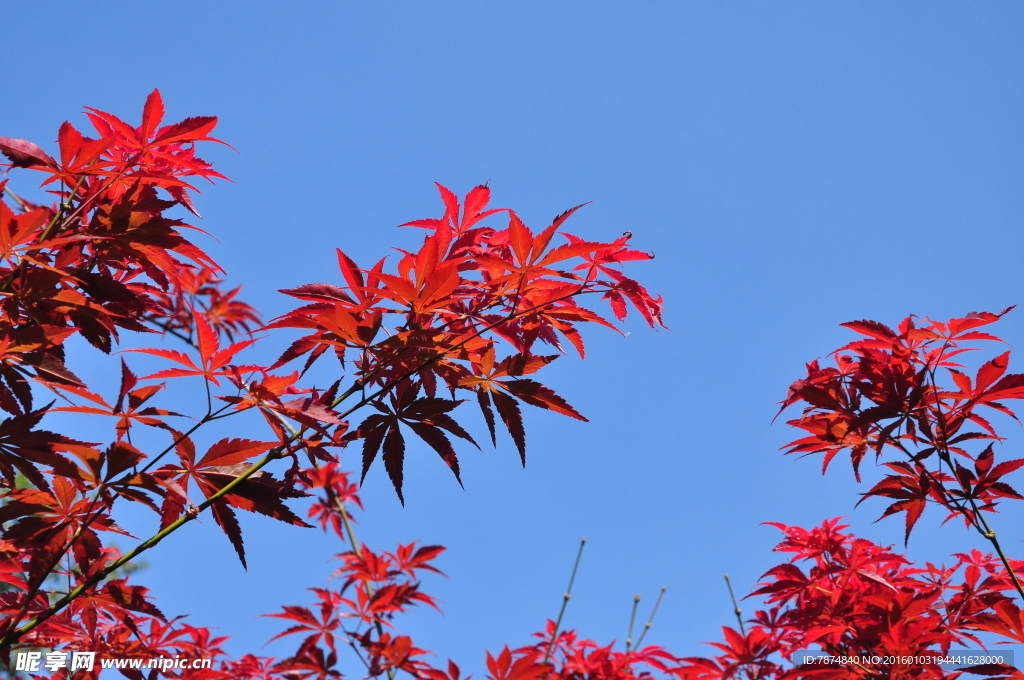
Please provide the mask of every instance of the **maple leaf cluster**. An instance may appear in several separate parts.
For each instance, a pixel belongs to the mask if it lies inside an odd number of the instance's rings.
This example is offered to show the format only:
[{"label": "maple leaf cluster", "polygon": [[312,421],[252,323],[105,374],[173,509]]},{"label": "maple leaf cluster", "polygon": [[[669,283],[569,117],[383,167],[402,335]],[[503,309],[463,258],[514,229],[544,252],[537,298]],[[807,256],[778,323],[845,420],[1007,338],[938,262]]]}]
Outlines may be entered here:
[{"label": "maple leaf cluster", "polygon": [[[105,541],[108,536],[132,537],[114,521],[114,503],[136,502],[157,512],[164,528],[183,516],[195,516],[188,485],[192,480],[205,495],[238,476],[231,467],[274,445],[235,439],[215,443],[196,464],[193,440],[168,424],[178,414],[153,403],[165,385],[152,376],[138,377],[122,359],[120,388],[111,399],[94,392],[69,368],[65,343],[76,334],[105,354],[117,347],[124,331],[178,335],[195,347],[216,345],[216,334],[244,333],[260,322],[255,309],[235,299],[239,289],[223,292],[220,266],[184,235],[196,228],[167,214],[177,205],[197,214],[192,198],[194,178],[213,180],[223,176],[195,154],[197,142],[214,142],[215,117],[196,117],[165,126],[161,94],[156,90],[147,98],[140,125],[132,126],[106,111],[86,110],[96,137],[86,136],[68,122],[59,128],[57,159],[27,140],[0,137],[0,151],[14,167],[41,171],[54,202],[49,206],[22,199],[0,180],[0,407],[8,415],[0,424],[0,493],[2,589],[0,596],[0,654],[7,663],[13,651],[27,646],[96,651],[100,656],[199,656],[218,652],[223,639],[164,614],[153,604],[146,588],[128,582],[129,559]],[[264,475],[240,487],[236,496],[211,508],[218,523],[231,533],[234,507],[274,514],[283,520],[303,524],[280,500],[303,494]],[[113,418],[110,444],[89,443],[39,427],[46,414],[60,411]],[[132,431],[140,425],[166,431],[170,445],[163,452],[147,453],[132,444]],[[180,464],[156,466],[170,452],[176,453]],[[49,393],[50,403],[38,404],[39,395]]]},{"label": "maple leaf cluster", "polygon": [[[946,520],[959,517],[983,535],[992,533],[983,513],[994,513],[1001,499],[1024,499],[1003,477],[1024,465],[1024,458],[997,462],[991,442],[1003,440],[985,414],[994,412],[1017,418],[1006,401],[1024,398],[1024,374],[1007,374],[1011,353],[1006,351],[979,366],[972,380],[958,360],[967,352],[978,351],[977,342],[1002,342],[998,337],[978,329],[998,321],[1009,309],[996,313],[977,313],[943,322],[905,318],[896,330],[873,320],[842,324],[864,336],[833,352],[836,367],[820,366],[817,360],[807,365],[807,377],[793,383],[782,407],[804,402],[804,414],[788,423],[807,434],[787,445],[788,453],[823,454],[823,473],[836,455],[847,450],[859,482],[861,462],[870,452],[889,472],[864,495],[864,499],[877,496],[892,499],[882,517],[904,513],[907,539],[929,503],[947,510]],[[970,451],[970,444],[989,441],[981,451]]]},{"label": "maple leaf cluster", "polygon": [[[627,299],[651,326],[661,325],[661,301],[619,270],[620,263],[654,257],[628,247],[629,234],[608,243],[592,242],[562,232],[567,242],[556,246],[554,240],[565,220],[580,207],[568,210],[535,235],[512,210],[488,209],[490,191],[485,185],[472,189],[462,202],[447,189],[438,185],[446,209],[443,218],[418,220],[400,226],[424,228],[428,232],[418,252],[403,251],[392,274],[386,271],[386,258],[362,270],[341,250],[336,251],[344,286],[318,282],[282,291],[308,303],[270,322],[265,329],[294,328],[307,332],[287,348],[271,370],[303,358],[302,374],[325,353],[351,365],[355,384],[340,399],[359,392],[362,396],[340,418],[367,404],[376,410],[343,436],[343,441],[361,441],[363,478],[379,454],[401,500],[407,432],[416,436],[436,452],[461,483],[453,436],[477,446],[475,439],[449,414],[465,400],[456,397],[467,392],[474,396],[495,444],[499,419],[512,438],[525,465],[526,437],[520,404],[527,404],[586,421],[562,396],[530,377],[561,356],[566,342],[583,358],[585,351],[580,325],[593,322],[614,329],[616,325],[579,303],[580,296],[597,294],[609,302],[618,321],[627,317]],[[481,224],[484,219],[500,213],[508,214],[508,227],[500,229]],[[556,354],[538,354],[538,347],[554,348]]]},{"label": "maple leaf cluster", "polygon": [[[996,557],[976,551],[953,555],[957,562],[951,566],[914,567],[903,555],[843,532],[838,520],[829,520],[810,530],[772,523],[786,535],[774,550],[794,554],[790,560],[769,570],[752,594],[765,596],[768,609],[757,611],[741,630],[723,627],[723,641],[712,645],[721,653],[712,657],[688,657],[672,673],[680,680],[719,680],[730,678],[760,680],[904,678],[955,679],[965,671],[943,668],[939,663],[952,647],[984,647],[983,633],[993,633],[1024,643],[1024,613],[1007,593],[1016,595],[1014,581]],[[969,673],[997,678],[1020,678],[1024,676],[1010,665],[993,663],[969,667]],[[797,652],[811,649],[848,662],[823,664],[801,659]],[[1024,562],[1013,561],[1013,569],[1024,569]]]},{"label": "maple leaf cluster", "polygon": [[[661,300],[622,272],[621,264],[654,257],[628,246],[629,236],[593,242],[560,231],[575,207],[535,234],[512,210],[488,208],[490,189],[478,186],[461,199],[439,184],[445,214],[403,225],[425,230],[420,247],[364,269],[338,250],[338,283],[310,283],[283,291],[302,305],[263,326],[257,311],[226,286],[222,268],[185,235],[203,232],[177,216],[197,215],[194,181],[225,178],[196,153],[198,144],[213,143],[217,118],[203,116],[165,125],[162,96],[154,90],[136,127],[107,112],[87,108],[91,137],[66,122],[60,129],[55,156],[28,140],[0,137],[7,168],[40,171],[52,203],[32,203],[0,181],[0,406],[7,416],[0,423],[0,581],[0,656],[5,663],[22,649],[89,650],[108,657],[199,656],[221,659],[219,669],[163,670],[179,677],[337,677],[338,640],[359,651],[371,675],[402,671],[424,678],[437,673],[407,637],[394,632],[394,617],[416,603],[436,606],[417,580],[443,548],[404,546],[377,553],[356,541],[347,507],[360,505],[356,485],[340,465],[339,453],[349,445],[359,448],[362,480],[378,456],[403,503],[404,459],[412,437],[437,453],[461,483],[455,439],[477,446],[455,411],[468,400],[481,410],[493,445],[502,426],[525,464],[526,444],[523,403],[585,421],[585,417],[535,376],[569,348],[584,357],[582,327],[591,323],[615,329],[632,305],[650,326],[661,325]],[[306,504],[308,519],[350,543],[339,570],[340,589],[317,589],[319,616],[296,606],[279,615],[296,623],[281,635],[309,633],[293,656],[280,661],[253,656],[228,661],[210,631],[164,615],[125,571],[142,554],[207,511],[246,565],[240,509],[306,528],[296,501]],[[70,367],[66,341],[78,334],[103,354],[119,349],[124,331],[172,339],[180,345],[123,349],[119,387],[109,395],[89,387]],[[92,443],[41,426],[48,413],[106,420],[112,426],[108,442]],[[201,445],[204,426],[248,412],[260,413],[268,429]],[[118,525],[114,513],[127,503],[140,504],[156,515],[152,536],[138,540]],[[168,381],[190,385],[205,397],[205,412],[180,414],[161,403]],[[240,362],[243,351],[299,329],[270,366]],[[305,384],[307,370],[327,354],[338,379],[325,389]],[[164,364],[145,376],[129,365],[140,353]],[[608,303],[611,321],[580,303],[588,295]],[[139,541],[123,554],[110,545],[112,536]],[[120,672],[134,679],[144,674],[128,667]]]}]

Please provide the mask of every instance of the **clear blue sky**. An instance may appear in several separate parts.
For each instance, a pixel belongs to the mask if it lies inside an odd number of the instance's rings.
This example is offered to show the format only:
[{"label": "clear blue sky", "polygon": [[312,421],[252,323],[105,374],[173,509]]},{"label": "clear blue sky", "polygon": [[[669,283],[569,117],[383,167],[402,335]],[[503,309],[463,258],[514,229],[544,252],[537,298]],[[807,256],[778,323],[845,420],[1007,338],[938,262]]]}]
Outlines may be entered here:
[{"label": "clear blue sky", "polygon": [[[21,2],[3,8],[1,134],[51,145],[60,123],[91,105],[136,121],[147,92],[161,88],[171,117],[218,114],[220,136],[240,150],[210,149],[204,154],[231,178],[198,197],[209,249],[268,317],[286,311],[289,301],[273,291],[312,281],[337,281],[335,246],[368,263],[419,236],[394,225],[441,213],[434,180],[461,192],[489,179],[497,205],[515,208],[534,227],[581,201],[593,201],[566,226],[591,240],[610,239],[627,230],[658,258],[632,270],[666,301],[667,333],[633,324],[627,337],[593,332],[586,362],[567,357],[549,373],[549,383],[592,420],[589,425],[535,410],[528,415],[529,459],[525,471],[507,438],[497,451],[462,449],[464,492],[431,452],[411,451],[403,510],[379,467],[367,479],[361,536],[377,548],[415,539],[449,546],[439,565],[450,575],[424,584],[444,601],[444,616],[426,610],[402,623],[421,644],[481,675],[484,650],[522,644],[557,611],[580,536],[590,539],[565,623],[602,642],[624,640],[633,594],[644,595],[643,614],[662,585],[670,588],[648,641],[689,656],[733,621],[722,573],[744,592],[782,557],[769,552],[779,536],[765,521],[807,525],[845,514],[862,535],[882,543],[901,543],[900,520],[873,524],[881,503],[853,507],[859,490],[844,463],[822,479],[818,460],[790,460],[776,450],[795,435],[771,416],[804,362],[827,353],[851,337],[838,323],[864,317],[894,323],[909,313],[942,318],[1023,303],[1021,226],[1024,215],[1024,6],[1018,3],[519,2],[515,3]],[[310,601],[303,588],[322,585],[337,547],[318,534],[246,516],[250,571],[244,573],[212,521],[188,527],[155,550],[140,581],[152,587],[163,609],[232,636],[232,653],[256,652],[282,626],[256,615]],[[976,537],[927,514],[910,545],[911,558],[933,560],[980,545]],[[1014,557],[1024,558],[1020,512],[1000,521]],[[996,328],[1012,343],[1024,347],[1024,311],[1018,309]],[[1013,428],[1002,455],[1021,456],[1024,432]]]}]

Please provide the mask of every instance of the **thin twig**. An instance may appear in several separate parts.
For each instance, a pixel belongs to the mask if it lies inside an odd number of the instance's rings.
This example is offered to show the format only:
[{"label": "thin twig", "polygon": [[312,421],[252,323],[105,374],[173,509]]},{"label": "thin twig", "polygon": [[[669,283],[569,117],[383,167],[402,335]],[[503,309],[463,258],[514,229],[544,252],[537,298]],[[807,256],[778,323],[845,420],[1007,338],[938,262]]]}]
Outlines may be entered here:
[{"label": "thin twig", "polygon": [[744,623],[742,619],[742,611],[739,606],[734,593],[729,575],[725,573],[724,578],[726,582],[734,609],[734,613],[738,621],[741,633],[745,636],[746,635]]},{"label": "thin twig", "polygon": [[631,648],[633,631],[636,613],[641,598],[640,594],[636,594],[633,600],[633,604],[625,647],[626,654],[628,654]]},{"label": "thin twig", "polygon": [[658,608],[667,589],[667,586],[662,586],[657,599],[650,615],[639,638],[636,643],[635,649],[639,649],[645,636],[652,626]]},{"label": "thin twig", "polygon": [[563,601],[552,633],[552,637],[543,661],[543,663],[547,663],[548,659],[550,658],[562,619],[568,603],[571,598],[571,592],[584,547],[587,539],[583,537],[580,542],[580,544],[567,589],[563,597]]}]

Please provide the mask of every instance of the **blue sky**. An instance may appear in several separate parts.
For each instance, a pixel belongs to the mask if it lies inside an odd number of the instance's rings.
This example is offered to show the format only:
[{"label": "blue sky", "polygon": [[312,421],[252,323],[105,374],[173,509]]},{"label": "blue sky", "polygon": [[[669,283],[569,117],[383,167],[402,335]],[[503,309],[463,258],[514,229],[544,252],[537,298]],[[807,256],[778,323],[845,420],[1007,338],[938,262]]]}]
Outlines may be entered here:
[{"label": "blue sky", "polygon": [[[425,647],[479,675],[485,650],[524,644],[557,611],[579,539],[589,538],[565,624],[601,642],[624,641],[633,594],[642,593],[644,614],[662,585],[670,587],[648,641],[682,655],[695,654],[733,620],[723,573],[744,593],[782,557],[769,552],[779,535],[762,521],[807,525],[845,514],[859,533],[880,543],[902,543],[900,521],[875,523],[881,504],[854,506],[860,491],[844,463],[823,479],[817,460],[787,460],[778,451],[795,433],[770,419],[803,364],[851,338],[838,323],[863,317],[894,323],[910,313],[942,319],[1024,302],[1021,272],[1024,160],[1024,6],[1006,2],[972,3],[540,3],[39,3],[6,6],[0,134],[50,145],[65,118],[84,125],[83,105],[136,120],[147,92],[161,88],[171,117],[219,115],[219,135],[239,150],[211,148],[203,154],[235,181],[211,187],[198,199],[204,227],[219,238],[203,243],[268,318],[290,308],[276,290],[314,281],[336,282],[335,246],[366,264],[420,236],[394,225],[441,213],[434,180],[460,193],[489,179],[496,205],[513,208],[535,228],[570,206],[593,200],[566,225],[569,231],[597,241],[633,231],[635,244],[658,254],[631,271],[666,299],[666,332],[631,323],[626,337],[592,331],[586,362],[568,356],[551,367],[547,382],[592,420],[584,424],[534,409],[528,416],[529,456],[525,471],[507,438],[494,450],[462,449],[464,492],[431,452],[411,450],[403,509],[379,467],[366,480],[360,537],[379,548],[415,539],[449,546],[440,564],[450,578],[428,579],[424,586],[443,601],[444,615],[422,611],[403,626]],[[282,626],[256,615],[310,601],[303,588],[323,585],[338,545],[316,533],[245,516],[250,571],[244,572],[212,522],[188,527],[153,551],[140,580],[153,589],[163,609],[231,636],[231,653],[257,652]],[[908,548],[911,559],[936,561],[982,543],[962,529],[927,514]],[[1024,557],[1021,511],[1000,519],[1013,556]],[[995,328],[1014,346],[1024,345],[1024,311],[1016,310]],[[84,348],[79,371],[102,383],[112,370]],[[1001,455],[1019,458],[1024,432],[1014,427]],[[150,517],[125,520],[143,532]]]}]

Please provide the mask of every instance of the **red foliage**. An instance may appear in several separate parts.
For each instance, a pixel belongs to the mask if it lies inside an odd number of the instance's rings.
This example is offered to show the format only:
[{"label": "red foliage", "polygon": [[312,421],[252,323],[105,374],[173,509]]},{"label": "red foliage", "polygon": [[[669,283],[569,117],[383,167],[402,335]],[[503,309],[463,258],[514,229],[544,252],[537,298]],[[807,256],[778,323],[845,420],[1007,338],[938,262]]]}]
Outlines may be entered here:
[{"label": "red foliage", "polygon": [[[1001,439],[984,414],[984,408],[1015,417],[1004,401],[1024,398],[1024,374],[1006,374],[1011,352],[1006,351],[980,366],[973,381],[954,359],[977,348],[976,342],[1002,342],[998,337],[975,329],[993,323],[1010,310],[997,313],[976,313],[944,323],[907,317],[895,331],[873,320],[842,324],[865,336],[833,352],[837,367],[821,367],[816,360],[807,365],[807,377],[793,383],[782,409],[802,401],[806,404],[802,417],[789,423],[809,434],[787,445],[789,453],[824,453],[823,473],[836,454],[848,449],[857,479],[861,461],[871,451],[891,472],[864,495],[894,499],[882,516],[905,513],[907,538],[930,500],[948,511],[947,519],[959,516],[983,533],[988,533],[982,511],[994,513],[1000,499],[1023,497],[1000,478],[1024,465],[1024,458],[995,464],[991,444],[976,454],[967,449],[972,442]],[[939,384],[943,376],[951,383]]]},{"label": "red foliage", "polygon": [[[34,205],[0,186],[0,407],[8,416],[0,424],[0,655],[9,662],[39,648],[54,650],[42,668],[17,669],[71,677],[61,655],[94,651],[102,660],[163,657],[172,667],[115,666],[127,678],[341,678],[339,654],[352,648],[371,677],[401,673],[431,680],[462,680],[459,666],[433,667],[430,654],[398,630],[398,616],[416,605],[438,606],[419,581],[444,548],[410,544],[382,553],[356,541],[349,508],[361,506],[357,486],[338,465],[337,450],[359,441],[364,479],[378,456],[401,501],[409,436],[435,451],[459,481],[459,459],[452,437],[478,445],[456,416],[472,396],[496,444],[499,419],[526,464],[523,403],[585,421],[573,406],[535,376],[570,346],[583,358],[585,323],[616,329],[631,304],[651,327],[661,325],[661,300],[622,272],[621,264],[653,257],[629,246],[630,234],[603,243],[560,232],[573,207],[536,234],[510,209],[489,209],[490,189],[478,185],[462,199],[438,184],[445,214],[401,225],[426,230],[420,247],[363,269],[339,249],[339,282],[311,283],[281,291],[303,303],[250,335],[261,320],[257,311],[223,288],[222,269],[182,233],[196,228],[167,214],[178,205],[196,215],[191,180],[223,178],[195,153],[197,142],[215,142],[216,117],[195,117],[164,126],[161,94],[152,92],[135,127],[108,113],[88,108],[95,139],[66,123],[60,128],[57,159],[30,141],[0,137],[0,149],[12,167],[39,170],[56,203]],[[768,599],[747,628],[726,628],[715,658],[680,659],[655,646],[619,652],[549,624],[534,644],[486,655],[491,680],[644,680],[656,673],[680,678],[954,678],[932,663],[814,665],[795,663],[795,653],[815,647],[838,656],[940,653],[988,633],[1024,643],[1024,615],[1008,592],[1024,595],[1015,573],[1023,565],[1005,557],[986,518],[1002,499],[1023,497],[1002,479],[1024,460],[996,461],[992,445],[971,452],[973,443],[1000,439],[983,409],[1014,415],[1006,401],[1024,397],[1024,375],[1006,375],[1009,351],[992,359],[970,377],[952,360],[977,342],[999,339],[977,330],[1003,314],[974,314],[944,323],[906,319],[896,331],[874,321],[846,324],[865,337],[835,352],[837,368],[808,364],[808,377],[794,383],[782,407],[805,401],[804,415],[790,423],[808,434],[789,445],[789,452],[824,454],[824,468],[839,451],[849,450],[855,473],[870,450],[891,472],[864,495],[893,499],[884,515],[905,513],[908,535],[930,501],[988,537],[1000,556],[959,553],[953,566],[915,568],[900,554],[846,534],[834,520],[810,531],[777,525],[787,536],[777,549],[795,556],[769,571],[754,594]],[[270,614],[289,623],[275,638],[296,639],[297,650],[285,659],[252,656],[229,661],[209,630],[166,617],[123,570],[135,558],[209,509],[245,565],[239,509],[307,527],[288,502],[314,495],[307,516],[351,548],[342,554],[332,587],[312,588],[317,603]],[[121,359],[119,389],[106,397],[91,390],[68,368],[65,342],[76,334],[108,354],[126,331],[175,336],[184,349],[133,349],[170,363],[141,379]],[[114,508],[131,501],[154,511],[154,533],[123,555],[103,542],[106,534],[128,535],[114,520]],[[222,438],[197,458],[194,436],[207,424],[248,411],[260,412],[268,427],[264,436]],[[112,417],[110,442],[91,443],[38,427],[48,412]],[[205,409],[184,432],[172,426],[181,415],[159,405],[166,380],[188,380],[205,395]],[[272,366],[238,364],[241,353],[285,329],[301,330]],[[325,391],[300,386],[306,371],[327,353],[338,359],[338,380]],[[142,425],[166,440],[155,449],[131,438]],[[612,321],[580,303],[586,294],[608,302]],[[991,666],[970,671],[989,676],[1023,677],[1011,668]],[[289,461],[280,479],[264,468],[276,460]],[[43,390],[55,394],[61,405],[36,403]],[[97,677],[98,668],[72,671],[76,679]],[[217,660],[217,666],[189,667],[194,659]],[[300,359],[302,368],[280,374],[281,367]]]},{"label": "red foliage", "polygon": [[[712,658],[687,658],[673,673],[683,680],[743,677],[749,680],[803,678],[953,678],[959,674],[930,661],[944,657],[952,646],[980,648],[979,632],[997,633],[1021,641],[1020,633],[1009,631],[1001,612],[1020,613],[1007,592],[1015,592],[1013,581],[992,554],[957,554],[953,567],[931,565],[917,569],[903,557],[866,540],[842,533],[837,519],[810,530],[775,524],[786,536],[774,550],[793,553],[792,559],[769,570],[754,595],[763,595],[771,609],[757,611],[745,631],[723,628],[724,642],[712,645],[722,653]],[[796,652],[812,649],[812,645],[844,663],[796,663]],[[972,670],[983,675],[1024,678],[1010,667],[993,667]],[[1024,562],[1012,562],[1014,569],[1024,568]]]},{"label": "red foliage", "polygon": [[[118,569],[207,510],[246,564],[238,508],[302,526],[288,500],[317,493],[308,515],[344,541],[354,536],[346,506],[359,503],[357,488],[337,464],[337,450],[361,439],[364,477],[379,454],[400,499],[408,436],[423,440],[459,478],[459,461],[451,437],[477,444],[456,418],[465,393],[473,394],[496,442],[496,412],[525,462],[526,441],[521,403],[584,419],[568,402],[533,376],[559,356],[565,339],[583,356],[583,324],[615,325],[579,303],[584,294],[607,299],[616,318],[624,319],[628,299],[651,325],[661,324],[661,301],[620,271],[618,264],[653,257],[628,248],[628,236],[605,243],[557,235],[573,208],[535,235],[512,210],[488,209],[490,189],[476,186],[462,201],[440,185],[444,215],[405,224],[426,230],[421,247],[363,270],[339,250],[340,282],[303,284],[285,292],[303,305],[262,327],[264,342],[286,329],[302,329],[273,366],[244,365],[237,358],[258,339],[245,336],[260,323],[257,311],[238,299],[239,288],[224,290],[221,267],[183,234],[198,229],[168,214],[178,205],[197,215],[192,180],[224,178],[196,154],[197,143],[212,141],[217,118],[195,117],[166,126],[160,92],[151,93],[136,127],[103,110],[86,110],[96,136],[87,137],[68,122],[60,128],[56,158],[29,141],[0,137],[0,149],[13,167],[38,170],[56,202],[49,206],[30,203],[0,185],[0,405],[9,415],[0,425],[0,522],[5,523],[0,552],[5,589],[0,595],[0,653],[6,658],[30,648],[97,652],[100,657],[221,657],[220,644],[207,630],[164,618],[142,586],[132,585]],[[304,635],[296,653],[283,661],[248,656],[207,669],[161,669],[162,674],[183,677],[335,677],[339,643],[359,649],[371,675],[436,673],[410,639],[393,630],[395,616],[416,604],[436,605],[417,580],[443,548],[405,545],[388,554],[354,545],[341,558],[338,590],[316,589],[317,610],[287,606],[279,616],[294,624],[280,635]],[[120,390],[107,397],[87,387],[68,366],[64,343],[77,333],[102,352],[112,352],[124,330],[175,336],[185,347],[132,349],[170,362],[167,367],[140,378],[122,359]],[[114,521],[114,506],[138,502],[156,513],[155,533],[122,556],[104,544],[104,533],[126,534]],[[110,444],[89,443],[38,427],[49,411],[112,418]],[[206,424],[252,410],[261,413],[269,427],[266,435],[221,439],[198,456],[193,438]],[[172,425],[182,415],[159,405],[168,380],[189,380],[206,395],[206,408],[184,432]],[[338,381],[326,391],[300,387],[303,373],[329,350],[340,361]],[[155,451],[132,434],[143,425],[167,439]],[[280,458],[291,462],[282,479],[263,468]],[[130,678],[157,673],[128,666],[119,670]],[[61,403],[36,404],[39,392],[54,393]],[[302,370],[279,374],[280,367],[302,358]],[[502,215],[508,226],[484,224]],[[534,354],[544,344],[556,353]]]}]

